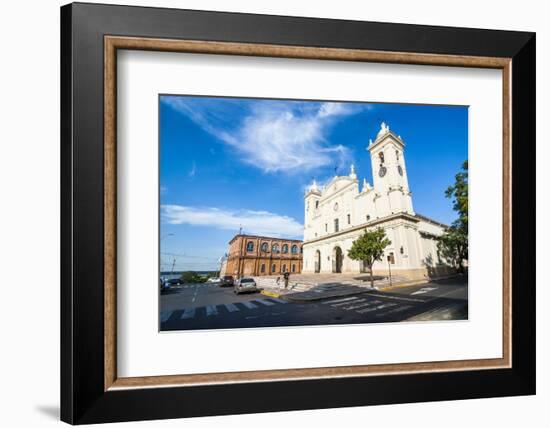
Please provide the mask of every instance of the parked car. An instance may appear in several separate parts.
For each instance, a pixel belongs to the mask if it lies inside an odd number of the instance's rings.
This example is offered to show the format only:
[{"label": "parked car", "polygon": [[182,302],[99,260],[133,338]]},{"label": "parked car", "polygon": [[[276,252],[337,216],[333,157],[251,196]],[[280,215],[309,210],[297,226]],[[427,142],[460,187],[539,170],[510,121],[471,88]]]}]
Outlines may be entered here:
[{"label": "parked car", "polygon": [[184,284],[180,278],[172,278],[167,281],[168,285],[168,287],[177,286]]},{"label": "parked car", "polygon": [[250,292],[254,292],[258,291],[257,285],[255,280],[253,278],[245,277],[236,281],[234,287],[234,293],[237,294]]},{"label": "parked car", "polygon": [[208,278],[207,283],[209,283],[218,284],[222,282],[222,279],[218,277],[210,277],[212,278]]},{"label": "parked car", "polygon": [[235,282],[233,276],[223,276],[222,280],[221,281],[220,286],[233,286]]}]

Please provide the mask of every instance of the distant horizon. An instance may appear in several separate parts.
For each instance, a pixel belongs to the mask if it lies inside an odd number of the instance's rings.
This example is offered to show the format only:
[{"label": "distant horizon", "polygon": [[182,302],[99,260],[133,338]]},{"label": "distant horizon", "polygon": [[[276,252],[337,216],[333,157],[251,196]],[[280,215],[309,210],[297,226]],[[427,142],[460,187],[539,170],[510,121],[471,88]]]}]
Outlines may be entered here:
[{"label": "distant horizon", "polygon": [[448,106],[239,98],[161,95],[159,99],[160,153],[161,270],[166,271],[175,262],[174,269],[180,271],[219,271],[220,257],[227,252],[228,242],[242,229],[243,234],[268,236],[290,239],[303,239],[304,191],[314,178],[318,183],[325,184],[335,175],[348,175],[350,166],[354,163],[360,183],[365,178],[372,184],[370,158],[366,149],[370,138],[374,139],[383,120],[405,141],[405,157],[415,212],[447,225],[457,218],[450,199],[445,198],[444,191],[454,180],[468,154],[468,108],[464,106]]}]

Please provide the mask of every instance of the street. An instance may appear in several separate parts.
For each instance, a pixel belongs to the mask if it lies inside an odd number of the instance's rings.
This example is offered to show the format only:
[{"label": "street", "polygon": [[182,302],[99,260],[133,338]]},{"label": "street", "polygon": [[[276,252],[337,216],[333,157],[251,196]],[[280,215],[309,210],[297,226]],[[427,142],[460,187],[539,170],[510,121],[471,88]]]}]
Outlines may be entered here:
[{"label": "street", "polygon": [[235,295],[231,287],[224,288],[211,284],[190,284],[161,295],[161,311],[160,315],[161,331],[232,328],[291,326],[370,323],[409,321],[467,320],[467,307],[468,290],[467,285],[456,279],[451,279],[408,286],[382,291],[366,291],[359,294],[302,302],[266,296],[258,292],[249,294]]}]

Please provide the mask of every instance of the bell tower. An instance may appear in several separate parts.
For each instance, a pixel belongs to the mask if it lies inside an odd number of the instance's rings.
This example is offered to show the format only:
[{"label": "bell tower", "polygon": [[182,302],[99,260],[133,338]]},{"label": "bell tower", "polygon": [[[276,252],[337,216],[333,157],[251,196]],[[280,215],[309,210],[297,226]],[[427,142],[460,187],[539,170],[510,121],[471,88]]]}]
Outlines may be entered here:
[{"label": "bell tower", "polygon": [[405,144],[401,137],[393,133],[387,124],[382,122],[381,127],[374,141],[370,140],[367,149],[370,152],[375,194],[375,198],[380,199],[376,201],[378,212],[388,215],[404,212],[414,214],[412,203],[411,193],[409,188],[404,153]]},{"label": "bell tower", "polygon": [[305,194],[304,199],[304,206],[305,210],[304,215],[304,242],[315,238],[314,237],[315,224],[314,218],[318,216],[319,210],[319,204],[322,194],[314,178],[312,183],[309,187]]}]

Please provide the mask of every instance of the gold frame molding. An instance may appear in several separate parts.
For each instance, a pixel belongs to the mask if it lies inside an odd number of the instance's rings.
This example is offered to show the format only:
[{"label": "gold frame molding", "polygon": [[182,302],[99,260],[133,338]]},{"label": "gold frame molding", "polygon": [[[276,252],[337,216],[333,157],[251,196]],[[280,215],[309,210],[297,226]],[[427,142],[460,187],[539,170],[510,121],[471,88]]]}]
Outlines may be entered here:
[{"label": "gold frame molding", "polygon": [[[362,50],[220,42],[108,36],[104,36],[104,330],[104,390],[152,387],[185,386],[212,384],[291,380],[318,378],[330,378],[413,373],[507,368],[511,367],[511,325],[511,277],[512,271],[511,260],[511,185],[512,181],[511,152],[511,58],[506,58],[390,52]],[[116,210],[117,171],[116,166],[116,127],[117,49],[271,57],[407,64],[467,67],[501,69],[503,85],[503,286],[503,320],[502,327],[503,341],[502,358],[413,363],[254,371],[122,378],[117,377],[116,356],[117,327],[116,312],[116,229],[117,225]]]}]

